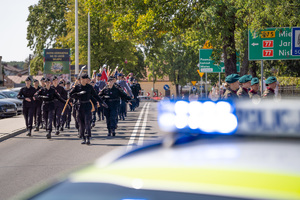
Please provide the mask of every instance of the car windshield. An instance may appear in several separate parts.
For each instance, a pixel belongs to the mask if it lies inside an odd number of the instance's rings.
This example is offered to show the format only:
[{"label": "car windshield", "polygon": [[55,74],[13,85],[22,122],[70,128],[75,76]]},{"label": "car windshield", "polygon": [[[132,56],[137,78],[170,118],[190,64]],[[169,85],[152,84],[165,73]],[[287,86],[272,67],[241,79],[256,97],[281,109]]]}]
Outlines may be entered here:
[{"label": "car windshield", "polygon": [[2,91],[7,97],[12,98],[16,98],[17,97],[17,93],[12,91]]},{"label": "car windshield", "polygon": [[0,95],[0,99],[4,99],[7,98],[7,97],[1,94]]}]

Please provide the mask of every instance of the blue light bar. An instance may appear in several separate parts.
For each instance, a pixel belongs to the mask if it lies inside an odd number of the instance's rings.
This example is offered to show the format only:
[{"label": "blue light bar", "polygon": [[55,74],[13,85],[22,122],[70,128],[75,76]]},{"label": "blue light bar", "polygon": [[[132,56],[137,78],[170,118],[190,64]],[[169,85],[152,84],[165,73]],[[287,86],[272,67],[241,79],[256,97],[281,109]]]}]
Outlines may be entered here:
[{"label": "blue light bar", "polygon": [[181,100],[176,102],[164,101],[159,102],[159,111],[158,122],[160,127],[163,131],[170,132],[188,132],[210,134],[232,134],[237,130],[238,122],[233,104],[229,102],[225,101],[194,101],[190,102]]}]

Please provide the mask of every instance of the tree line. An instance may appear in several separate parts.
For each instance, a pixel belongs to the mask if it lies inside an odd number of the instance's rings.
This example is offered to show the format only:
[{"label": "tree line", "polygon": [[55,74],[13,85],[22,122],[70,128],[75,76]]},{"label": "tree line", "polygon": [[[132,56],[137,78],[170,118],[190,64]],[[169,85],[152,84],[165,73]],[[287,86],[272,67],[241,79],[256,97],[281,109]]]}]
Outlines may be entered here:
[{"label": "tree line", "polygon": [[[213,57],[216,62],[220,61],[222,54],[224,59],[225,69],[225,76],[236,72],[237,52],[240,58],[241,68],[240,75],[249,74],[260,77],[260,66],[258,62],[248,60],[248,30],[255,31],[269,27],[291,27],[300,25],[299,12],[300,0],[209,0],[156,0],[79,0],[79,64],[87,64],[87,43],[88,37],[87,26],[87,17],[89,12],[91,20],[91,67],[96,70],[105,63],[115,67],[118,63],[125,73],[132,71],[136,73],[138,78],[145,78],[147,65],[151,72],[148,78],[156,80],[167,75],[174,84],[184,85],[192,80],[200,80],[197,72],[199,60],[199,50],[208,39],[213,47]],[[37,4],[29,7],[27,35],[28,45],[34,52],[34,57],[31,63],[32,71],[42,70],[43,60],[43,48],[70,48],[72,53],[72,61],[74,61],[75,49],[75,0],[40,0]],[[272,70],[277,69],[277,76],[300,76],[299,61],[265,61],[266,76],[272,74]]]}]

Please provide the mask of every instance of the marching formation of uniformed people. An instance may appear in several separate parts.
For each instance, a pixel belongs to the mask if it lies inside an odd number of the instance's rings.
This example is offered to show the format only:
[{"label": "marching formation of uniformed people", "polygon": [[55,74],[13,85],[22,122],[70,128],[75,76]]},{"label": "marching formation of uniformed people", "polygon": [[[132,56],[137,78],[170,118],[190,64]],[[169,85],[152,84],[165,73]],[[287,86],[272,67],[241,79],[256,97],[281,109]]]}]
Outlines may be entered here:
[{"label": "marching formation of uniformed people", "polygon": [[[98,121],[106,119],[106,124],[108,131],[108,136],[115,136],[119,118],[125,120],[127,109],[127,103],[132,106],[132,111],[139,105],[138,98],[141,88],[139,84],[135,81],[132,72],[127,83],[125,75],[116,71],[115,76],[109,76],[108,82],[101,80],[101,74],[96,74],[93,80],[86,74],[81,75],[73,86],[68,82],[61,80],[55,75],[52,79],[43,77],[40,81],[40,86],[38,80],[33,80],[33,87],[30,76],[25,80],[26,86],[21,89],[18,95],[18,99],[23,99],[23,112],[27,130],[28,130],[27,136],[31,136],[33,127],[35,127],[35,131],[40,131],[40,129],[46,129],[47,133],[46,138],[51,140],[53,127],[56,135],[57,135],[66,128],[70,128],[72,114],[75,122],[75,128],[78,129],[78,137],[82,138],[82,144],[91,144],[91,128],[95,126],[96,114],[98,114]],[[131,104],[134,99],[134,105]]]}]

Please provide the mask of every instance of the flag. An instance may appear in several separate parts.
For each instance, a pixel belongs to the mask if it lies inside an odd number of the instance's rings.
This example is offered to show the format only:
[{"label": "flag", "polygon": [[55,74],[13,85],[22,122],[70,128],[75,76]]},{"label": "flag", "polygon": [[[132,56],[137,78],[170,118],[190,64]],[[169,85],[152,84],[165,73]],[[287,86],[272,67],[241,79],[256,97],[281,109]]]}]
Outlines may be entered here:
[{"label": "flag", "polygon": [[100,80],[107,82],[108,81],[108,77],[106,72],[106,68],[104,67],[102,71],[101,78]]}]

